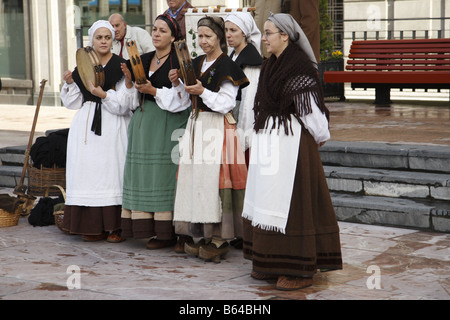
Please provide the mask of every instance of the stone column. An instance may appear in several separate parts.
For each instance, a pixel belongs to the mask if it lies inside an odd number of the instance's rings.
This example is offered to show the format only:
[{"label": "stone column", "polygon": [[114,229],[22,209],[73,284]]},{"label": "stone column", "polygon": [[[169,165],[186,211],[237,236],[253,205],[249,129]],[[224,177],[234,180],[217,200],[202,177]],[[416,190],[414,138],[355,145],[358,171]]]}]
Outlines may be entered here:
[{"label": "stone column", "polygon": [[[33,83],[33,104],[36,104],[38,95],[40,90],[40,84],[43,79],[48,80],[44,93],[43,105],[56,106],[60,106],[60,91],[62,80],[62,75],[65,69],[69,67],[67,61],[73,62],[73,58],[69,59],[68,48],[74,49],[72,42],[75,38],[67,36],[73,31],[73,0],[67,0],[62,1],[54,0],[30,0],[31,60],[32,69],[31,76]],[[66,11],[66,8],[71,8],[71,11]],[[67,7],[68,3],[72,5]]]}]

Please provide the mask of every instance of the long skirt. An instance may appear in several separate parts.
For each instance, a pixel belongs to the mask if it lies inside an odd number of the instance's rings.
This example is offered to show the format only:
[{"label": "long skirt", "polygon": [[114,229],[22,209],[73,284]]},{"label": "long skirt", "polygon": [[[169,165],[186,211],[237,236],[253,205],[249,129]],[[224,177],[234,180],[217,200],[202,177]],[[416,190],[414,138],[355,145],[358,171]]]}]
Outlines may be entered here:
[{"label": "long skirt", "polygon": [[166,240],[173,237],[173,217],[176,177],[179,159],[178,140],[184,132],[189,116],[189,110],[178,113],[172,113],[162,110],[154,101],[146,101],[142,109],[138,109],[133,116],[129,126],[129,140],[124,175],[122,226],[123,231],[122,236],[130,238],[148,238],[156,236],[160,240]]},{"label": "long skirt", "polygon": [[100,235],[106,232],[110,232],[119,231],[121,228],[121,206],[95,207],[65,206],[63,223],[62,228],[65,231],[71,234],[78,234],[91,236]]},{"label": "long skirt", "polygon": [[302,135],[292,197],[286,230],[286,234],[272,231],[266,231],[252,225],[249,220],[244,219],[244,241],[243,248],[244,258],[251,260],[253,265],[253,270],[260,273],[275,275],[284,275],[298,277],[311,277],[320,269],[342,269],[342,260],[340,242],[339,229],[336,218],[317,145],[312,136],[307,131],[303,130]]},{"label": "long skirt", "polygon": [[[219,176],[215,187],[218,192],[220,210],[221,214],[218,222],[214,223],[193,221],[175,221],[175,232],[180,235],[187,235],[196,238],[202,238],[209,239],[216,237],[225,240],[231,240],[242,236],[242,214],[247,174],[247,168],[244,154],[240,145],[235,125],[229,124],[227,120],[221,115],[206,112],[199,115],[207,114],[206,116],[219,117],[224,123],[224,135],[222,149],[220,150],[221,158],[220,168],[218,171]],[[195,175],[195,172],[201,172],[202,164],[193,163],[190,166],[197,166],[198,170],[189,171],[195,176],[190,177],[192,184],[191,188],[195,190],[196,186],[204,185],[203,179],[210,179],[213,177]],[[179,175],[178,180],[178,184],[185,183]],[[203,123],[203,130],[208,131],[208,125]],[[187,189],[177,188],[177,197],[179,196],[178,191]],[[181,202],[182,207],[185,203],[189,206],[189,202]],[[185,164],[181,163],[180,170],[182,170],[181,166],[189,166]],[[208,211],[208,207],[205,206],[202,210]],[[189,128],[192,121],[186,126]],[[197,135],[202,134],[197,131]],[[177,216],[177,212],[175,212],[175,217]]]}]

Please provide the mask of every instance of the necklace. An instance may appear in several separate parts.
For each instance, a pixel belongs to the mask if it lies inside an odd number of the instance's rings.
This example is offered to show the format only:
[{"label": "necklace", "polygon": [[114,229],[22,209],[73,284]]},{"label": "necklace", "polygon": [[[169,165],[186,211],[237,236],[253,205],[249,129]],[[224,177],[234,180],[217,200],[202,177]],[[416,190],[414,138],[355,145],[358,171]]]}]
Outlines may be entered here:
[{"label": "necklace", "polygon": [[169,56],[170,52],[164,56],[160,58],[159,58],[157,54],[155,52],[155,55],[157,59],[157,65],[159,65],[162,59],[167,58],[165,57]]}]

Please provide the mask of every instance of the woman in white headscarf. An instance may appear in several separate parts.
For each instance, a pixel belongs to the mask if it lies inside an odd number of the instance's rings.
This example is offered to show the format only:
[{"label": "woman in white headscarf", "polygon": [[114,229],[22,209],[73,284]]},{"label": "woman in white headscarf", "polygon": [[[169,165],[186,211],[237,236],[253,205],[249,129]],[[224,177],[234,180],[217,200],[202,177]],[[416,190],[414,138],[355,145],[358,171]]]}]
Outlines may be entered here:
[{"label": "woman in white headscarf", "polygon": [[81,234],[84,241],[92,241],[105,240],[115,243],[123,241],[120,234],[123,175],[127,145],[127,135],[128,125],[132,114],[128,102],[132,103],[134,96],[132,91],[123,90],[123,95],[129,94],[129,99],[123,98],[128,103],[120,104],[117,92],[126,85],[130,89],[133,83],[126,83],[121,67],[125,60],[111,53],[111,46],[115,36],[114,29],[108,21],[100,20],[93,24],[89,31],[90,41],[103,67],[105,75],[105,85],[96,87],[91,81],[88,89],[84,86],[77,68],[73,71],[66,71],[63,76],[65,83],[61,92],[61,99],[67,109],[78,110],[73,119],[69,133],[67,151],[66,178],[66,203],[64,216],[63,229],[72,234]]},{"label": "woman in white headscarf", "polygon": [[330,139],[329,124],[329,113],[324,103],[323,93],[318,76],[316,59],[307,39],[297,22],[289,14],[276,14],[269,17],[265,24],[263,41],[271,56],[263,63],[254,107],[255,115],[255,133],[253,140],[243,213],[244,221],[244,257],[253,263],[252,277],[260,280],[277,279],[277,288],[281,290],[296,290],[313,285],[313,275],[319,270],[334,270],[342,268],[342,262],[338,224],[332,203],[319,153],[319,146]]},{"label": "woman in white headscarf", "polygon": [[235,116],[237,119],[237,127],[242,149],[246,152],[246,159],[248,165],[249,157],[249,149],[251,145],[251,139],[253,134],[254,114],[253,110],[254,98],[256,94],[260,72],[260,68],[263,61],[261,54],[261,34],[251,14],[247,12],[235,12],[227,15],[225,22],[226,35],[229,46],[234,49],[230,56],[243,70],[250,82],[249,86],[241,90],[238,95]]}]

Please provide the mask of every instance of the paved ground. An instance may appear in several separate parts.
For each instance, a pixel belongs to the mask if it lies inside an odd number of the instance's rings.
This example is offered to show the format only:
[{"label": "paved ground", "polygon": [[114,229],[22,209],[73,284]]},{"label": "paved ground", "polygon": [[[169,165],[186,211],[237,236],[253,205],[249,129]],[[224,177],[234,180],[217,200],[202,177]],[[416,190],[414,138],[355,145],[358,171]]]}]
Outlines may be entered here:
[{"label": "paved ground", "polygon": [[[450,296],[450,234],[426,233],[412,230],[344,223],[340,223],[344,265],[344,270],[327,273],[317,273],[313,287],[295,292],[283,292],[275,290],[274,283],[254,280],[250,276],[251,264],[243,259],[241,251],[233,249],[226,260],[216,265],[175,253],[171,250],[150,251],[145,249],[145,242],[132,240],[116,245],[105,243],[83,243],[79,237],[64,235],[56,226],[33,229],[23,217],[18,226],[0,229],[0,299],[7,300],[55,299],[66,300],[217,300],[368,300],[382,299],[401,300],[448,300]],[[328,104],[332,112],[331,132],[333,140],[350,141],[369,141],[419,144],[450,145],[450,110],[448,103],[418,104],[396,104],[389,108],[377,108],[364,102],[345,103],[333,102]],[[31,106],[0,106],[0,146],[27,145],[35,108]],[[43,107],[39,116],[36,138],[48,130],[68,127],[74,112],[61,108]],[[79,274],[81,289],[69,290],[66,283],[70,277],[77,279]],[[77,266],[80,273],[67,274],[69,266]],[[0,190],[1,194],[12,190]]]},{"label": "paved ground", "polygon": [[[450,238],[449,234],[425,233],[411,230],[345,223],[340,223],[344,266],[343,270],[326,273],[318,273],[314,278],[314,286],[300,291],[284,292],[276,290],[274,282],[258,281],[250,278],[251,264],[243,259],[241,250],[233,249],[226,260],[219,264],[208,263],[196,258],[174,253],[171,249],[152,251],[145,249],[145,241],[129,240],[121,244],[97,243],[85,243],[77,236],[70,236],[63,233],[55,226],[36,228],[30,226],[26,218],[22,218],[18,226],[1,229],[0,234],[0,300],[70,300],[74,299],[93,300],[257,300],[281,299],[286,300],[367,300],[380,299],[403,300],[448,300],[450,296]],[[77,285],[76,275],[79,275],[80,289],[69,290],[66,284]],[[77,268],[74,274],[70,270],[71,265]]]}]

